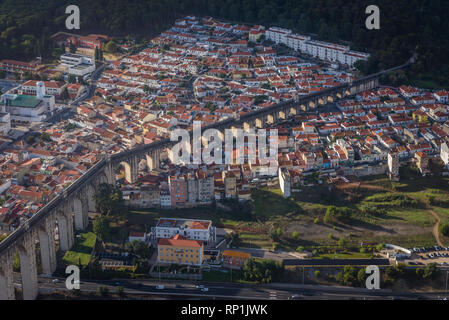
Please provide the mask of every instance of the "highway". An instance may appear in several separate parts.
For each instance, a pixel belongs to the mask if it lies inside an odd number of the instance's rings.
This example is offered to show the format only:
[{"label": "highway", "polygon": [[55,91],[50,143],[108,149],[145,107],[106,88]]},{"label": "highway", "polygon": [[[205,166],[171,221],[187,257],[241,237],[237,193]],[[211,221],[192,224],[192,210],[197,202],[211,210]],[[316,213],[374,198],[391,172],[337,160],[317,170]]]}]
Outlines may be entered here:
[{"label": "highway", "polygon": [[[138,280],[122,279],[120,280],[81,280],[80,287],[81,292],[96,292],[99,286],[107,287],[110,293],[114,293],[117,287],[122,286],[126,294],[133,294],[165,297],[169,299],[176,299],[197,298],[206,300],[219,299],[260,300],[288,300],[294,295],[298,295],[300,300],[384,300],[405,299],[409,300],[438,299],[442,293],[422,293],[418,294],[406,293],[394,293],[390,290],[371,290],[355,288],[323,286],[313,285],[285,284],[281,283],[252,285],[248,284],[210,282],[202,281],[195,282],[180,280],[175,281],[163,280]],[[41,293],[50,293],[58,291],[66,291],[65,279],[61,278],[39,277],[39,289]],[[20,274],[15,274],[14,279],[15,287],[21,288]],[[195,287],[199,284],[203,285],[209,289],[206,293]],[[164,289],[157,289],[156,285],[163,285]],[[59,279],[54,284],[54,279]]]}]

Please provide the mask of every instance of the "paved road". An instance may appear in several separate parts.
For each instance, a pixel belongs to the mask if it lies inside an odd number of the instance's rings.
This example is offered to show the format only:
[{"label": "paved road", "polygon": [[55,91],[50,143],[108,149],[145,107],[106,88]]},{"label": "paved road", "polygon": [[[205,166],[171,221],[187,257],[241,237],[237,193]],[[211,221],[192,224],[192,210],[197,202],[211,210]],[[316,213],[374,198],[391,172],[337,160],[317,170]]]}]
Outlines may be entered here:
[{"label": "paved road", "polygon": [[[166,296],[172,299],[176,299],[190,297],[194,297],[207,300],[214,299],[237,299],[242,300],[246,299],[265,300],[288,300],[293,294],[299,294],[301,299],[312,300],[342,300],[355,299],[360,300],[383,299],[381,300],[398,298],[405,299],[437,299],[439,294],[413,294],[407,293],[399,294],[395,294],[389,290],[370,290],[353,288],[307,285],[287,284],[276,283],[272,284],[249,285],[232,283],[196,282],[187,281],[149,280],[126,280],[88,281],[81,281],[81,291],[86,292],[96,292],[99,286],[104,286],[108,288],[111,293],[116,291],[117,285],[123,287],[125,293],[132,294],[142,294],[158,296]],[[39,277],[39,291],[47,293],[57,291],[66,290],[65,285],[65,279],[59,278],[59,283],[53,283],[53,278],[49,278]],[[14,278],[15,286],[20,288],[20,275],[15,274]],[[195,286],[198,284],[202,284],[209,289],[208,292],[203,292]],[[162,290],[155,289],[160,283],[166,287]]]}]

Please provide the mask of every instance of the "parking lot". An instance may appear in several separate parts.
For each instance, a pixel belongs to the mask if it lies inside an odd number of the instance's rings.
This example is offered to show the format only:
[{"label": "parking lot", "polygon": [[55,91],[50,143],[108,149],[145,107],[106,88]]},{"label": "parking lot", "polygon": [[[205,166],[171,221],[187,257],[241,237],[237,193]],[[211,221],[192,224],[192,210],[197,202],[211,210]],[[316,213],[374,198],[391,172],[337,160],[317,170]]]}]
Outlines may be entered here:
[{"label": "parking lot", "polygon": [[425,265],[431,263],[435,263],[439,266],[443,266],[448,267],[449,265],[449,247],[445,247],[433,246],[435,247],[416,248],[412,248],[408,249],[413,252],[412,253],[411,257],[405,260],[405,262],[411,265]]}]

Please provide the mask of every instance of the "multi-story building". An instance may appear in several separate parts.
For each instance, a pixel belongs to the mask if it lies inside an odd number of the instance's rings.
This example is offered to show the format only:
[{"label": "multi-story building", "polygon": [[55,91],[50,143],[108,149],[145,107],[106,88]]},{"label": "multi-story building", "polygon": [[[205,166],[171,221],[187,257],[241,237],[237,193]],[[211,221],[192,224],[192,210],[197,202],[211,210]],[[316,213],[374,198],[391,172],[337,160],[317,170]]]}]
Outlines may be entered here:
[{"label": "multi-story building", "polygon": [[166,218],[162,218],[157,222],[156,226],[152,228],[152,234],[155,239],[165,238],[168,239],[173,237],[178,234],[188,239],[193,240],[200,240],[206,242],[204,244],[215,243],[216,239],[216,228],[212,226],[212,221],[208,220],[196,220],[186,219]]},{"label": "multi-story building", "polygon": [[197,202],[198,196],[198,181],[191,175],[189,175],[187,179],[187,202],[192,204]]},{"label": "multi-story building", "polygon": [[1,112],[1,107],[0,109],[0,134],[4,135],[6,136],[11,129],[11,125],[10,114],[5,112]]},{"label": "multi-story building", "polygon": [[184,206],[187,200],[187,185],[185,177],[181,176],[170,176],[168,180],[169,187],[171,199],[171,206],[173,207],[180,206]]},{"label": "multi-story building", "polygon": [[204,256],[204,246],[203,241],[199,240],[190,240],[184,237],[179,234],[177,234],[170,238],[162,238],[158,240],[158,257],[157,259],[158,263],[178,264],[185,265],[190,265],[201,266],[203,262]]},{"label": "multi-story building", "polygon": [[93,58],[82,55],[70,53],[66,53],[60,56],[61,66],[67,67],[67,72],[72,75],[79,76],[85,76],[90,74],[95,71],[95,63]]},{"label": "multi-story building", "polygon": [[9,113],[11,121],[15,121],[28,123],[33,122],[40,122],[45,120],[47,113],[53,111],[55,101],[53,96],[34,96],[11,94],[5,94],[1,96],[0,103],[0,108],[3,108],[3,112]]},{"label": "multi-story building", "polygon": [[228,172],[223,171],[222,174],[225,190],[225,197],[228,198],[236,198],[237,196],[237,180],[234,174],[232,174]]},{"label": "multi-story building", "polygon": [[292,33],[291,30],[281,28],[277,27],[272,27],[268,29],[267,29],[265,33],[265,37],[270,40],[278,44],[280,43],[286,45],[287,45],[287,37]]},{"label": "multi-story building", "polygon": [[[45,91],[44,91],[46,95],[60,96],[64,92],[63,91],[67,86],[66,82],[60,81],[42,81],[44,82],[39,82],[44,85],[43,86]],[[37,89],[39,81],[33,80],[29,80],[22,84],[20,90],[19,88],[19,93],[21,94],[32,95],[37,95]]]},{"label": "multi-story building", "polygon": [[291,178],[289,173],[287,169],[283,168],[279,168],[279,184],[285,198],[287,198],[291,196]]},{"label": "multi-story building", "polygon": [[310,37],[296,34],[293,34],[291,30],[275,27],[273,27],[266,30],[265,33],[266,38],[278,44],[281,43],[295,50],[303,52],[319,59],[351,66],[358,60],[367,60],[370,54],[355,51],[351,51],[349,46],[340,45],[321,41],[313,40]]},{"label": "multi-story building", "polygon": [[34,63],[29,63],[20,61],[3,59],[5,60],[0,60],[0,70],[7,72],[17,73],[22,74],[26,72],[32,73],[37,71],[38,67],[38,64]]},{"label": "multi-story building", "polygon": [[214,192],[214,180],[213,176],[208,176],[207,173],[203,172],[198,172],[197,171],[196,176],[198,183],[198,201],[202,203],[207,203],[213,201],[214,197],[215,197]]},{"label": "multi-story building", "polygon": [[389,176],[391,180],[398,180],[399,176],[399,158],[397,154],[388,153],[388,160]]}]

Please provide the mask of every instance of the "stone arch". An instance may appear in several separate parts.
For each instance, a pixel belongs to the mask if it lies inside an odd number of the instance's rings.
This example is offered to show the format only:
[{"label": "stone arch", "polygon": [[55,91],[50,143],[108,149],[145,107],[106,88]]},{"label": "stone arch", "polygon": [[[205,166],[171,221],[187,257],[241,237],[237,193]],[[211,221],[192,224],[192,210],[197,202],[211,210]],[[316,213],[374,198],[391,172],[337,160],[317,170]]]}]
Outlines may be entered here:
[{"label": "stone arch", "polygon": [[59,211],[56,216],[58,242],[60,251],[66,251],[70,250],[73,245],[74,241],[73,224],[73,218],[70,212]]}]

